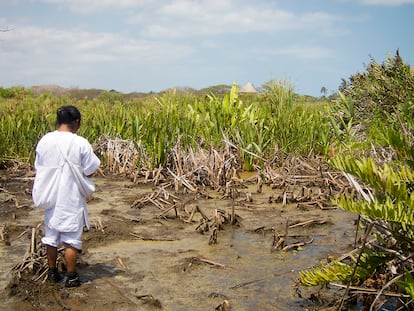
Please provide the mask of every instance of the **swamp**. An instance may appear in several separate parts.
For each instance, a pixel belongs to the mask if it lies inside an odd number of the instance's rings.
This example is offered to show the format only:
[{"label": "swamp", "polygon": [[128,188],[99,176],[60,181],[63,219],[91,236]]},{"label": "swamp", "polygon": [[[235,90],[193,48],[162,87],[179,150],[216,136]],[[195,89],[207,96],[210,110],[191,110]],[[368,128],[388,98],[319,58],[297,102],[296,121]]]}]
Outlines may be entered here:
[{"label": "swamp", "polygon": [[[240,94],[237,85],[194,93],[171,90],[147,97],[133,98],[114,92],[103,92],[95,97],[38,93],[21,88],[0,89],[0,261],[1,308],[5,310],[338,310],[412,310],[414,295],[414,191],[414,133],[413,109],[414,91],[414,72],[402,59],[398,52],[380,64],[370,61],[365,72],[353,75],[341,85],[338,94],[317,99],[295,94],[288,82],[272,81],[265,84],[259,94]],[[43,232],[43,213],[33,205],[31,194],[35,173],[33,167],[35,145],[40,137],[55,128],[55,112],[57,107],[71,103],[77,106],[82,112],[82,124],[78,134],[88,139],[101,160],[101,167],[93,177],[97,191],[87,200],[91,227],[83,236],[84,245],[77,264],[82,286],[75,288],[65,288],[60,284],[46,283],[47,267],[44,247],[40,242]],[[59,268],[64,272],[65,264],[59,252]]]},{"label": "swamp", "polygon": [[[212,191],[205,193],[188,193],[177,197],[173,194],[157,196],[161,188],[155,190],[151,184],[139,185],[121,177],[109,176],[93,178],[98,189],[89,203],[91,230],[84,233],[84,251],[81,255],[78,266],[84,284],[79,288],[67,289],[45,283],[39,287],[38,283],[45,278],[44,270],[36,266],[46,263],[39,259],[42,249],[37,251],[29,250],[33,231],[38,242],[42,221],[42,212],[32,208],[31,198],[27,191],[32,183],[26,172],[18,172],[2,177],[2,187],[10,197],[3,198],[2,223],[6,223],[7,241],[2,247],[2,287],[7,288],[8,296],[2,297],[3,307],[9,310],[110,310],[114,308],[121,310],[151,310],[158,308],[168,310],[213,310],[227,301],[234,310],[301,310],[312,305],[305,297],[299,298],[295,288],[299,271],[329,256],[337,256],[353,248],[356,215],[316,204],[316,197],[321,204],[329,203],[318,193],[296,198],[295,203],[290,193],[283,204],[283,195],[289,193],[273,186],[263,186],[261,193],[257,193],[257,185],[248,179],[238,180],[237,199],[223,198],[223,193]],[[31,274],[29,279],[22,273],[19,283],[10,282],[12,267],[21,262],[19,269],[27,269],[23,265],[34,265],[35,279]],[[296,186],[288,188],[298,193],[312,188]],[[315,177],[315,171],[306,177],[309,184]],[[235,223],[230,223],[233,207]],[[319,297],[316,306],[322,303],[324,298]]]}]

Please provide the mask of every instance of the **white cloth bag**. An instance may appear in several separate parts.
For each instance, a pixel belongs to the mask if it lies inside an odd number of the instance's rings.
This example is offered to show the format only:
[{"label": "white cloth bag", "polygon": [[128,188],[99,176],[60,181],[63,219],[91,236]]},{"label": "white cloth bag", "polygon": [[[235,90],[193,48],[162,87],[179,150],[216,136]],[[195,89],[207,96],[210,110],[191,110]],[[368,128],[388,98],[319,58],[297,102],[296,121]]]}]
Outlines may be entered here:
[{"label": "white cloth bag", "polygon": [[36,173],[36,177],[34,181],[32,192],[32,198],[35,206],[46,210],[54,207],[55,206],[59,189],[60,178],[62,173],[61,167],[39,167]]},{"label": "white cloth bag", "polygon": [[[69,167],[74,177],[79,189],[80,193],[86,198],[91,196],[95,190],[95,186],[93,181],[89,178],[83,174],[82,169],[81,167],[75,164],[69,160],[67,156],[66,157],[58,146],[58,148],[61,153]],[[70,148],[69,146],[68,155],[69,153]]]}]

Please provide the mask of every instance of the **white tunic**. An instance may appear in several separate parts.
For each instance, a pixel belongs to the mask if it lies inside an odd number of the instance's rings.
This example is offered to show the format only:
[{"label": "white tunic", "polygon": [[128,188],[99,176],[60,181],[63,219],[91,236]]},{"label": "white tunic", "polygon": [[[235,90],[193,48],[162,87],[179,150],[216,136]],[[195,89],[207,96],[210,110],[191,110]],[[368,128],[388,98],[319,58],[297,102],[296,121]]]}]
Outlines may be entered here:
[{"label": "white tunic", "polygon": [[43,136],[38,143],[36,150],[35,169],[36,171],[35,184],[43,186],[33,188],[33,197],[36,205],[35,195],[47,194],[48,198],[48,202],[41,207],[45,209],[51,217],[47,225],[51,228],[63,232],[73,232],[79,230],[84,224],[89,227],[86,205],[86,199],[80,192],[72,172],[61,153],[64,153],[71,162],[81,167],[85,176],[90,175],[96,171],[100,164],[100,161],[94,153],[92,147],[86,139],[70,132],[53,131]]}]

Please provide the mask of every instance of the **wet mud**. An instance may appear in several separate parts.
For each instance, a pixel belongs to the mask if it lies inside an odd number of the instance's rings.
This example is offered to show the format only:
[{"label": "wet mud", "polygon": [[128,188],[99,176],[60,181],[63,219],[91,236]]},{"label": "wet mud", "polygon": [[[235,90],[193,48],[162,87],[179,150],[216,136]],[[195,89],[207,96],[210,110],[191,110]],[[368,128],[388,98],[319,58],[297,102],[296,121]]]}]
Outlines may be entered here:
[{"label": "wet mud", "polygon": [[[303,289],[299,293],[295,288],[299,271],[318,264],[323,258],[338,256],[351,249],[354,241],[356,216],[338,209],[303,208],[295,204],[283,205],[268,199],[275,195],[275,190],[264,186],[260,194],[251,189],[252,201],[247,205],[235,206],[236,224],[223,224],[216,233],[216,244],[209,243],[213,233],[211,229],[199,230],[203,220],[202,213],[195,213],[191,221],[177,217],[173,210],[165,213],[151,203],[134,209],[130,207],[136,198],[154,190],[151,184],[135,184],[125,178],[113,176],[93,177],[98,189],[88,205],[91,225],[90,231],[83,233],[84,249],[78,260],[78,272],[84,284],[77,288],[68,289],[59,284],[34,284],[28,279],[15,280],[10,270],[22,259],[30,244],[30,234],[33,227],[42,226],[42,211],[33,208],[30,193],[34,172],[26,171],[7,172],[3,170],[0,174],[0,223],[3,227],[4,238],[0,243],[0,278],[2,310],[224,310],[228,303],[232,310],[298,310],[323,308],[325,300],[312,301],[312,289]],[[215,210],[230,211],[234,205],[231,199],[224,199],[221,193],[212,191],[209,199],[188,196],[187,203],[196,205],[208,218],[213,218]],[[298,245],[284,251],[274,248],[275,232],[283,234],[287,223],[291,224],[285,245]]]}]

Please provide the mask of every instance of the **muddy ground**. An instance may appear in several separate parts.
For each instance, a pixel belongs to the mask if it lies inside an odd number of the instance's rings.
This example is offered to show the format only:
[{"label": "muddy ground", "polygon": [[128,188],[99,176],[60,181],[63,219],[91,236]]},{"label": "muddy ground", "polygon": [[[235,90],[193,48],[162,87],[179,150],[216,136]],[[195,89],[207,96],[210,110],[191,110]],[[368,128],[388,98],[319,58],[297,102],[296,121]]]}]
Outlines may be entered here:
[{"label": "muddy ground", "polygon": [[[256,193],[255,188],[242,190],[251,191],[252,201],[248,204],[236,204],[237,225],[224,224],[217,233],[217,244],[210,244],[213,228],[199,227],[203,215],[196,213],[191,221],[186,217],[180,219],[173,210],[165,214],[153,204],[131,208],[131,204],[140,196],[154,191],[151,184],[135,184],[125,178],[117,176],[94,176],[97,190],[88,206],[92,228],[83,235],[84,249],[78,263],[78,272],[85,283],[78,288],[66,289],[60,285],[42,284],[13,279],[12,268],[22,260],[30,244],[31,229],[42,224],[42,211],[34,209],[31,199],[31,190],[34,173],[29,170],[8,171],[0,170],[0,224],[4,229],[4,240],[0,242],[0,271],[1,301],[0,309],[5,310],[189,310],[219,310],[225,301],[231,306],[231,310],[323,310],[327,301],[313,289],[301,288],[299,292],[295,288],[299,271],[317,264],[329,256],[333,257],[343,254],[353,247],[356,216],[337,209],[304,208],[296,204],[284,205],[270,201],[276,190],[264,187],[262,193]],[[197,205],[209,219],[214,219],[214,210],[230,211],[233,203],[221,193],[210,191],[210,198],[201,198],[190,194],[185,200],[188,205]],[[290,224],[309,222],[289,229],[287,245],[301,244],[286,251],[271,248],[274,241],[273,229],[280,234],[284,232],[288,219]]]}]

